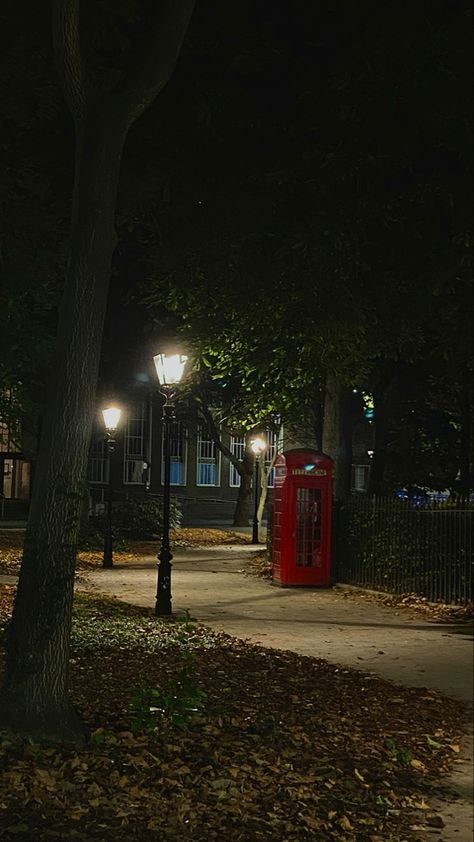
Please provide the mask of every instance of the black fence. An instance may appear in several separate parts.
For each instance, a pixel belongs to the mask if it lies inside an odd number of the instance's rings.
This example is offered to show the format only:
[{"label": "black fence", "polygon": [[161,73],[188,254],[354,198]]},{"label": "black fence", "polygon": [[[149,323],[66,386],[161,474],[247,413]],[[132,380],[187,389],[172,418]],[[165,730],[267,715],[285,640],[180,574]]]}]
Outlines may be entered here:
[{"label": "black fence", "polygon": [[468,500],[458,499],[454,501],[417,504],[406,500],[357,494],[335,507],[334,528],[334,577],[336,581],[393,593],[413,593],[434,602],[468,604],[473,601],[473,532],[474,504]]}]

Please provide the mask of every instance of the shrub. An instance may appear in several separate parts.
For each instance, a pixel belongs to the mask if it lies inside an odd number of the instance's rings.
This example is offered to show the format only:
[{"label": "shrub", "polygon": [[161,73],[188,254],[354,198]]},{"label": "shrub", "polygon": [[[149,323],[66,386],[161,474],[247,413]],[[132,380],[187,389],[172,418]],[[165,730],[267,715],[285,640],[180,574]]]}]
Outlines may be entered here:
[{"label": "shrub", "polygon": [[[124,539],[156,539],[162,536],[163,516],[162,500],[142,496],[129,498],[119,504],[114,504],[112,515],[112,529],[114,545],[118,548],[123,545]],[[105,512],[90,518],[81,530],[80,539],[80,546],[86,549],[93,549],[102,547],[106,521]],[[182,514],[179,502],[175,497],[170,500],[170,528],[177,528],[181,524]]]},{"label": "shrub", "polygon": [[[163,524],[163,511],[161,499],[152,499],[148,497],[130,497],[118,506],[114,507],[113,516],[115,527],[119,533],[125,537],[143,539],[154,539],[161,536]],[[177,499],[173,497],[170,502],[170,528],[176,528],[180,526],[182,518],[181,508]]]}]

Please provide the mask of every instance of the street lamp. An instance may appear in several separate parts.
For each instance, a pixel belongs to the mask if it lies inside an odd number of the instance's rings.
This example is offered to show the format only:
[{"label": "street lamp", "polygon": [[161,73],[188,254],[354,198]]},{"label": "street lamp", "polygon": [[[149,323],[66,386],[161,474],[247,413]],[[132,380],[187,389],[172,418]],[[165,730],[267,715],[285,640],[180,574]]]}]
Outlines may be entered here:
[{"label": "street lamp", "polygon": [[250,446],[255,456],[255,488],[254,511],[252,534],[252,544],[259,544],[258,517],[259,487],[259,467],[260,455],[266,450],[266,442],[260,437],[255,437],[250,442]]},{"label": "street lamp", "polygon": [[170,616],[172,612],[171,605],[171,562],[173,557],[171,552],[169,540],[170,512],[170,475],[171,453],[170,449],[171,439],[171,420],[173,416],[174,400],[179,384],[182,378],[187,360],[187,356],[175,354],[174,355],[158,354],[153,359],[160,386],[160,392],[164,395],[163,416],[164,481],[163,492],[163,519],[161,547],[158,556],[158,577],[155,610],[155,614],[159,616]]},{"label": "street lamp", "polygon": [[104,535],[103,568],[113,568],[112,520],[112,498],[113,494],[112,477],[112,455],[115,449],[115,440],[114,435],[120,420],[121,413],[121,409],[111,406],[102,410],[102,414],[106,433],[106,447],[108,474],[106,520]]}]

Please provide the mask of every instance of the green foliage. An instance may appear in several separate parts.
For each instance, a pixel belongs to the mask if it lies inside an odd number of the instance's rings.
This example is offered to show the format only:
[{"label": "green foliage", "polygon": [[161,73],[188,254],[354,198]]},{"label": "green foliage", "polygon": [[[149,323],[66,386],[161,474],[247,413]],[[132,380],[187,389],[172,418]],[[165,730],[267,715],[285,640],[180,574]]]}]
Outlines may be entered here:
[{"label": "green foliage", "polygon": [[[56,82],[50,52],[49,16],[32,4],[25,10],[23,2],[15,5],[2,3],[0,7],[0,133],[2,137],[0,154],[0,417],[9,422],[35,416],[42,403],[56,326],[56,311],[65,263],[65,246],[68,228],[68,190],[70,182],[67,169],[72,148],[71,139],[63,120],[63,100]],[[17,391],[15,403],[4,402],[4,391],[12,387]]]},{"label": "green foliage", "polygon": [[[162,533],[163,519],[162,501],[145,497],[130,497],[119,505],[113,515],[116,528],[121,535],[128,538],[149,539],[160,537]],[[181,526],[182,514],[178,498],[170,498],[170,525],[172,529]]]},{"label": "green foliage", "polygon": [[393,593],[413,593],[430,600],[465,602],[471,599],[470,586],[471,550],[469,540],[469,525],[473,512],[472,504],[452,502],[415,506],[410,501],[357,494],[347,501],[337,513],[335,529],[336,549],[336,575],[338,580]]},{"label": "green foliage", "polygon": [[[181,323],[184,334],[210,376],[234,389],[234,411],[241,419],[258,417],[268,407],[288,418],[305,418],[329,371],[346,385],[359,386],[378,380],[387,361],[425,365],[437,375],[442,367],[446,387],[455,391],[471,366],[472,296],[469,280],[470,250],[470,175],[472,168],[471,116],[465,81],[470,75],[469,4],[411,4],[391,9],[372,3],[363,18],[353,5],[340,2],[330,39],[342,36],[343,47],[327,57],[313,74],[310,53],[323,42],[327,19],[309,16],[300,62],[286,78],[277,114],[249,88],[268,92],[267,81],[280,73],[288,56],[277,18],[245,39],[249,52],[244,78],[242,56],[228,56],[233,74],[210,89],[195,82],[198,100],[181,135],[190,139],[171,159],[168,203],[157,190],[156,207],[163,222],[159,244],[150,225],[150,268],[144,296],[159,324],[165,301]],[[231,172],[223,161],[230,148],[234,152]],[[181,233],[170,228],[175,219],[186,220]],[[268,46],[272,38],[279,42],[278,56]],[[290,25],[302,25],[296,8]],[[266,154],[265,161],[254,153],[259,144]]]},{"label": "green foliage", "polygon": [[143,685],[137,689],[131,698],[129,708],[133,715],[133,727],[138,730],[143,730],[149,732],[156,732],[160,731],[165,722],[173,726],[183,727],[188,724],[195,714],[201,712],[206,694],[199,688],[194,677],[194,666],[192,657],[188,654],[182,654],[182,666],[175,678],[170,679],[165,689],[161,690],[147,685]]},{"label": "green foliage", "polygon": [[123,647],[129,650],[139,649],[151,653],[158,653],[164,649],[168,649],[190,652],[197,648],[213,648],[216,644],[214,634],[186,618],[183,623],[179,620],[160,623],[155,616],[144,616],[143,611],[131,608],[112,599],[76,593],[74,598],[72,636],[72,648],[76,653],[101,652]]},{"label": "green foliage", "polygon": [[[86,550],[95,551],[102,550],[104,545],[104,536],[106,525],[105,516],[93,516],[90,520],[81,524],[79,536],[79,546],[80,550]],[[117,550],[126,550],[127,546],[126,540],[120,532],[113,526],[112,531],[113,547]]]},{"label": "green foliage", "polygon": [[413,758],[412,750],[402,746],[398,746],[394,739],[387,739],[385,743],[390,759],[399,764],[408,766]]},{"label": "green foliage", "polygon": [[[114,541],[117,547],[124,546],[126,539],[158,539],[162,535],[163,514],[161,501],[143,496],[136,496],[114,505],[112,514],[113,532]],[[100,548],[103,544],[103,537],[106,524],[106,514],[94,515],[83,527],[80,536],[80,546],[86,549],[93,549]],[[182,512],[178,498],[170,498],[170,528],[178,528],[182,520]]]}]

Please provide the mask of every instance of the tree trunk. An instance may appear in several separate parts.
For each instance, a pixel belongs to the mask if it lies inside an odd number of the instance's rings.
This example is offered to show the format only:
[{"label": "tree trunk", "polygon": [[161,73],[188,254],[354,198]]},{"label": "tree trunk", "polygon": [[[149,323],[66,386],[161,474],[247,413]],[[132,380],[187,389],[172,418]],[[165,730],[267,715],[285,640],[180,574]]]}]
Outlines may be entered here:
[{"label": "tree trunk", "polygon": [[240,476],[241,480],[234,515],[233,526],[248,526],[251,513],[252,493],[255,459],[252,453],[247,452],[247,446],[241,464],[241,471]]},{"label": "tree trunk", "polygon": [[63,737],[81,730],[68,698],[68,662],[75,563],[82,495],[95,402],[95,395],[112,257],[115,245],[114,219],[121,155],[128,128],[156,97],[172,74],[194,5],[194,0],[163,0],[158,4],[145,4],[147,31],[127,74],[106,94],[94,95],[91,75],[84,63],[88,51],[83,49],[80,24],[81,0],[55,0],[52,5],[53,44],[63,92],[75,123],[76,154],[69,261],[58,326],[52,388],[41,436],[39,457],[16,599],[7,640],[6,675],[1,716],[4,722],[20,729]]},{"label": "tree trunk", "polygon": [[260,524],[261,523],[268,495],[268,486],[269,476],[274,465],[277,453],[276,452],[272,461],[266,465],[261,462],[259,475],[260,477],[260,483],[261,487],[259,493],[259,499],[257,513],[257,518]]},{"label": "tree trunk", "polygon": [[83,489],[95,402],[95,393],[112,255],[115,245],[114,216],[121,152],[127,129],[109,117],[104,119],[89,118],[77,148],[70,254],[58,331],[52,393],[44,420],[33,494],[15,605],[7,639],[6,675],[2,711],[2,721],[23,730],[63,735],[77,731],[78,721],[71,709],[67,691],[69,641],[76,551]]},{"label": "tree trunk", "polygon": [[261,524],[268,494],[268,477],[269,471],[263,471],[261,466],[260,476],[261,478],[261,486],[259,492],[259,498],[257,512],[257,518],[259,523]]},{"label": "tree trunk", "polygon": [[335,500],[341,500],[346,498],[350,491],[350,486],[352,455],[352,422],[350,408],[350,390],[338,382],[332,375],[328,375],[326,386],[324,406],[323,441],[323,452],[330,456],[334,462],[334,475],[333,494]]}]

